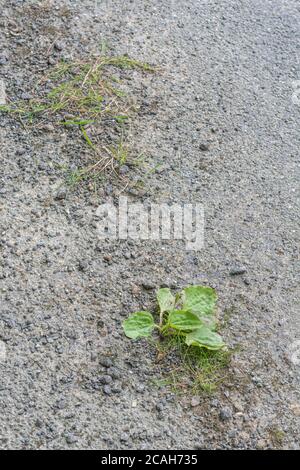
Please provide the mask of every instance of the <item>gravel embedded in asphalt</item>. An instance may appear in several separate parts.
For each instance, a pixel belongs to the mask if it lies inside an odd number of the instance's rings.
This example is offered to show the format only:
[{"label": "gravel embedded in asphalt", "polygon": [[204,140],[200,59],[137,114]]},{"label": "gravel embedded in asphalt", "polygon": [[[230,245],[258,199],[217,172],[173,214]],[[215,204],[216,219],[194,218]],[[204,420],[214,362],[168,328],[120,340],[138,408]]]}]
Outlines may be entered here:
[{"label": "gravel embedded in asphalt", "polygon": [[[106,44],[112,54],[125,54],[161,67],[157,74],[123,71],[124,88],[137,99],[139,111],[130,128],[131,143],[137,155],[144,155],[147,167],[126,168],[126,176],[144,178],[143,193],[131,189],[130,201],[150,203],[203,203],[205,215],[204,248],[198,252],[187,252],[184,241],[98,241],[96,227],[96,210],[99,204],[118,197],[119,189],[110,178],[96,192],[86,184],[70,192],[64,191],[65,168],[81,168],[89,160],[86,148],[68,129],[57,130],[50,121],[32,131],[8,115],[0,114],[0,247],[1,339],[0,374],[0,449],[113,449],[278,448],[299,449],[299,324],[297,262],[299,243],[299,102],[297,95],[300,4],[295,0],[277,1],[265,0],[187,1],[159,0],[99,2],[58,0],[53,7],[50,2],[3,2],[0,43],[0,75],[10,100],[27,99],[42,73],[62,59],[82,59],[98,53],[100,45]],[[204,394],[198,402],[189,392],[169,400],[170,388],[154,384],[171,364],[156,364],[153,348],[144,341],[131,342],[124,337],[120,324],[128,312],[153,306],[155,286],[181,286],[192,284],[209,284],[218,290],[220,320],[230,311],[223,334],[229,345],[237,348],[230,365],[230,374],[215,393],[218,406],[213,406],[211,397]],[[105,384],[101,383],[111,362],[91,358],[109,356],[120,376]],[[247,266],[247,278],[228,275],[232,266]],[[105,129],[102,136],[109,143],[112,136]],[[138,287],[145,281],[146,289]]]}]

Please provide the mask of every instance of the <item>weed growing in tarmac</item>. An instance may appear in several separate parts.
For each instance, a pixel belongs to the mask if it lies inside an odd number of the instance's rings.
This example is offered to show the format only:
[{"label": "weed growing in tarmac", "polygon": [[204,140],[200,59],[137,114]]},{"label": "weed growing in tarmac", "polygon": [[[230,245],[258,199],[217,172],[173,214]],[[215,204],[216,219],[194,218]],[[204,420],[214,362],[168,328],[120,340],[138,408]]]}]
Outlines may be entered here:
[{"label": "weed growing in tarmac", "polygon": [[[38,83],[33,91],[33,98],[29,100],[23,100],[0,106],[0,111],[8,113],[19,119],[24,126],[29,124],[41,129],[46,125],[50,123],[55,126],[62,126],[67,129],[76,129],[94,157],[93,164],[83,168],[77,169],[70,179],[71,185],[90,178],[94,180],[106,171],[117,174],[120,167],[126,163],[128,156],[128,144],[125,143],[123,130],[137,108],[121,87],[121,80],[113,74],[118,69],[138,70],[146,72],[154,72],[154,68],[148,64],[137,61],[126,56],[111,57],[106,55],[83,61],[68,62],[64,61],[55,66],[52,71],[43,77]],[[103,145],[99,136],[104,127],[108,129],[117,127],[121,128],[123,137],[111,145]],[[47,91],[40,97],[43,89]]]},{"label": "weed growing in tarmac", "polygon": [[[147,311],[136,312],[123,322],[123,328],[126,336],[134,340],[144,337],[155,342],[158,351],[157,360],[161,361],[168,358],[174,361],[175,366],[171,368],[168,384],[177,389],[192,388],[195,393],[200,390],[208,392],[213,392],[224,378],[224,370],[229,363],[231,354],[218,331],[218,324],[216,316],[216,306],[217,296],[215,290],[210,287],[202,286],[189,286],[174,296],[168,288],[159,289],[157,296],[159,311],[159,318],[156,324],[152,314]],[[154,340],[156,331],[159,340]]]},{"label": "weed growing in tarmac", "polygon": [[203,348],[188,347],[184,342],[182,337],[174,335],[174,337],[166,338],[160,341],[156,341],[155,345],[157,352],[157,362],[161,364],[171,364],[166,376],[161,384],[158,381],[157,385],[165,384],[171,387],[174,392],[181,394],[188,390],[195,395],[204,392],[210,394],[217,390],[218,386],[225,380],[228,374],[227,369],[230,363],[232,352],[226,349],[218,350],[210,350]]}]

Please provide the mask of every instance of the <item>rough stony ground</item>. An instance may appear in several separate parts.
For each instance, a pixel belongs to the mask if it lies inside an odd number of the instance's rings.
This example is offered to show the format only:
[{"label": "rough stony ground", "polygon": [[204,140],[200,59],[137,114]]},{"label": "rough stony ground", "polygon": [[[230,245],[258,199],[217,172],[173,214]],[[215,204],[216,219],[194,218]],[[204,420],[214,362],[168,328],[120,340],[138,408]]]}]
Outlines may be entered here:
[{"label": "rough stony ground", "polygon": [[[1,264],[0,269],[1,319],[0,445],[2,449],[50,449],[79,448],[92,449],[299,448],[299,366],[291,354],[299,337],[299,281],[297,277],[299,193],[299,105],[293,97],[293,81],[299,79],[299,3],[295,0],[228,0],[221,2],[215,0],[71,1],[1,1],[0,75],[12,100],[30,92],[32,80],[60,58],[81,58],[97,51],[104,39],[114,54],[124,54],[162,66],[157,75],[133,73],[127,85],[142,103],[141,116],[131,128],[131,140],[137,150],[144,153],[151,168],[160,167],[145,177],[146,193],[130,197],[147,202],[202,202],[205,208],[205,248],[199,252],[186,252],[184,242],[151,243],[134,241],[104,243],[97,238],[95,211],[98,205],[119,192],[108,180],[96,195],[85,186],[56,198],[56,192],[64,177],[61,167],[76,165],[86,158],[82,146],[78,149],[61,130],[28,131],[10,117],[1,116],[0,235]],[[164,284],[176,287],[192,283],[206,283],[218,289],[220,316],[230,315],[224,334],[229,344],[240,348],[231,360],[230,373],[216,394],[201,396],[198,406],[191,406],[192,396],[177,397],[170,389],[153,385],[153,378],[163,375],[167,366],[156,364],[153,348],[142,342],[132,344],[121,334],[121,321],[131,310],[152,305],[155,287]],[[245,274],[232,276],[229,271],[236,266],[246,266]]]}]

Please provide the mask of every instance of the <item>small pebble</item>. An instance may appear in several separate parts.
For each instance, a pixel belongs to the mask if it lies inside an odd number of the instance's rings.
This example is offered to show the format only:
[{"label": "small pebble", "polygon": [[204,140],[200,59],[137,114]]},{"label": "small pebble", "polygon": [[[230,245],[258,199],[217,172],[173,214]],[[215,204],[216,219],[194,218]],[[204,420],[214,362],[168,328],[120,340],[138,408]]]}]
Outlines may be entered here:
[{"label": "small pebble", "polygon": [[140,293],[140,289],[137,285],[133,285],[131,289],[132,294],[134,295],[138,295]]},{"label": "small pebble", "polygon": [[161,412],[161,410],[162,412],[165,406],[164,403],[157,403],[156,406],[156,410]]},{"label": "small pebble", "polygon": [[21,99],[24,100],[28,100],[32,99],[32,95],[26,92],[23,92],[20,96]]},{"label": "small pebble", "polygon": [[103,388],[103,392],[107,395],[111,395],[112,394],[112,390],[110,386],[109,385],[105,385]]},{"label": "small pebble", "polygon": [[84,272],[88,270],[89,265],[87,261],[85,260],[81,260],[78,265],[79,270]]},{"label": "small pebble", "polygon": [[76,443],[78,440],[78,438],[73,434],[67,434],[65,437],[67,443],[70,444]]},{"label": "small pebble", "polygon": [[17,156],[21,156],[25,154],[26,152],[26,150],[24,149],[17,149],[15,153]]},{"label": "small pebble", "polygon": [[54,49],[58,51],[62,51],[64,49],[64,45],[62,41],[56,41],[54,45]]},{"label": "small pebble", "polygon": [[99,377],[99,381],[103,384],[110,384],[112,381],[113,380],[111,376],[109,375],[104,375]]},{"label": "small pebble", "polygon": [[191,402],[191,406],[194,407],[198,406],[200,403],[200,397],[196,396],[194,397],[192,397]]},{"label": "small pebble", "polygon": [[56,61],[53,57],[49,57],[48,60],[48,64],[51,65],[55,65]]},{"label": "small pebble", "polygon": [[109,368],[113,366],[113,361],[108,357],[101,357],[99,361],[100,365],[102,365],[104,367]]},{"label": "small pebble", "polygon": [[199,147],[201,151],[208,151],[209,149],[208,145],[202,143]]},{"label": "small pebble", "polygon": [[97,353],[93,352],[91,352],[90,358],[91,356],[91,361],[94,361],[92,362],[96,361],[97,357]]},{"label": "small pebble", "polygon": [[233,276],[235,275],[239,275],[243,274],[247,272],[247,270],[245,266],[236,266],[231,268],[229,274]]},{"label": "small pebble", "polygon": [[48,132],[53,132],[55,128],[54,127],[52,124],[45,124],[41,126],[40,125],[40,129],[45,131]]},{"label": "small pebble", "polygon": [[120,168],[119,173],[122,175],[127,174],[129,171],[129,167],[126,165],[124,165]]},{"label": "small pebble", "polygon": [[138,393],[144,393],[145,389],[145,386],[142,384],[137,384],[135,388]]},{"label": "small pebble", "polygon": [[0,65],[6,65],[8,63],[8,59],[7,56],[2,55],[1,57],[0,55]]},{"label": "small pebble", "polygon": [[54,196],[54,199],[57,200],[62,200],[66,198],[67,194],[67,192],[65,188],[62,188],[58,189]]},{"label": "small pebble", "polygon": [[225,407],[221,409],[220,412],[219,416],[222,421],[227,421],[231,419],[232,419],[232,411],[229,407]]},{"label": "small pebble", "polygon": [[107,375],[109,375],[114,379],[119,379],[121,378],[121,374],[118,369],[114,367],[109,367],[111,368],[107,368]]},{"label": "small pebble", "polygon": [[146,281],[142,283],[142,287],[146,290],[151,290],[156,288],[156,286],[153,282],[149,281]]}]

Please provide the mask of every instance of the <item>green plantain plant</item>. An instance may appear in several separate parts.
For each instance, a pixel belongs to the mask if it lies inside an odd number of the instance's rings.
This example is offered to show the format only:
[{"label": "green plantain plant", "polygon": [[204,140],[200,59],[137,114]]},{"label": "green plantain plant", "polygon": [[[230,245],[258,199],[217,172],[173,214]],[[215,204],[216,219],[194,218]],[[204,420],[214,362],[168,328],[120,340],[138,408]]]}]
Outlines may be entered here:
[{"label": "green plantain plant", "polygon": [[198,348],[204,348],[215,351],[226,349],[226,345],[222,338],[216,331],[217,327],[216,308],[217,296],[216,292],[213,288],[205,286],[191,286],[185,288],[174,296],[168,288],[162,288],[157,291],[157,300],[159,308],[159,322],[155,323],[153,316],[149,311],[139,311],[134,313],[127,319],[123,323],[123,328],[126,336],[132,339],[137,339],[143,337],[150,337],[155,330],[158,330],[161,336],[179,335],[187,346],[194,346]]}]

